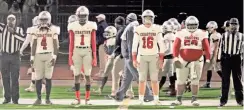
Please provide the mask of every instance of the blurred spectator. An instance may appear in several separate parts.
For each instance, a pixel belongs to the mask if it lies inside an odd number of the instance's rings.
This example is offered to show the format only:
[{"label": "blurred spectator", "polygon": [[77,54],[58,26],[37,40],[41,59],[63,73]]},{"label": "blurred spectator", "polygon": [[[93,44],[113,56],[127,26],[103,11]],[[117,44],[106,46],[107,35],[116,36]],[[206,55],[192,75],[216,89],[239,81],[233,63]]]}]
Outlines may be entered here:
[{"label": "blurred spectator", "polygon": [[8,5],[4,0],[0,0],[0,15],[1,13],[0,19],[0,23],[5,23],[6,20],[5,19],[7,15],[8,11]]},{"label": "blurred spectator", "polygon": [[53,0],[47,0],[47,4],[44,6],[44,10],[50,12],[51,14],[53,7]]},{"label": "blurred spectator", "polygon": [[17,0],[16,2],[18,3],[21,11],[22,13],[23,9],[22,11],[23,8],[24,0]]},{"label": "blurred spectator", "polygon": [[24,2],[22,11],[23,15],[23,19],[24,29],[25,29],[30,26],[32,26],[32,17],[33,19],[36,13],[36,5],[37,1],[35,0],[25,0]]},{"label": "blurred spectator", "polygon": [[19,7],[19,4],[17,2],[13,2],[12,6],[11,7],[8,12],[10,14],[12,14],[16,16],[16,25],[19,26],[20,26],[21,20],[22,20],[21,15],[21,11]]},{"label": "blurred spectator", "polygon": [[47,11],[52,12],[52,6],[54,2],[54,0],[37,0],[37,5],[40,13],[42,11]]},{"label": "blurred spectator", "polygon": [[98,60],[97,62],[100,68],[100,73],[103,73],[105,67],[104,63],[105,65],[105,55],[106,57],[103,47],[103,45],[102,45],[106,39],[103,36],[104,30],[108,25],[106,21],[106,18],[104,14],[98,14],[100,15],[96,16],[98,22],[97,25],[96,38],[97,54],[97,60]]}]

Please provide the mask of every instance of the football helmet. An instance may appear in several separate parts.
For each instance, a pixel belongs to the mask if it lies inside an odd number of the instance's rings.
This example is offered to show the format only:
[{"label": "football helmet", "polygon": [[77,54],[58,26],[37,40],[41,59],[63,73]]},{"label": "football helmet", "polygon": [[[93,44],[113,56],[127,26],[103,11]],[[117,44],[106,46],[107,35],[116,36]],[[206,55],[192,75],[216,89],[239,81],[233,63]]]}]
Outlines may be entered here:
[{"label": "football helmet", "polygon": [[39,24],[41,27],[49,27],[51,24],[51,14],[47,11],[43,11],[41,12],[40,12],[38,16]]},{"label": "football helmet", "polygon": [[71,23],[78,20],[77,16],[75,15],[71,15],[70,17],[69,15],[68,22],[69,23]]},{"label": "football helmet", "polygon": [[35,16],[32,20],[32,25],[35,26],[39,25],[39,23],[38,16]]},{"label": "football helmet", "polygon": [[191,16],[187,17],[187,18],[185,22],[186,29],[190,32],[195,32],[198,28],[199,24],[199,20],[194,16]]},{"label": "football helmet", "polygon": [[239,20],[236,18],[232,18],[229,20],[230,26],[230,31],[239,31]]},{"label": "football helmet", "polygon": [[163,32],[163,33],[168,32],[173,32],[174,28],[173,29],[173,24],[171,22],[167,21],[165,21],[162,26]]},{"label": "football helmet", "polygon": [[110,38],[115,37],[117,33],[117,29],[113,26],[107,26],[109,27],[105,28],[103,35],[104,38]]},{"label": "football helmet", "polygon": [[142,20],[143,24],[153,24],[154,22],[154,20],[155,16],[153,11],[149,10],[145,10],[142,14],[141,18],[142,16]]},{"label": "football helmet", "polygon": [[7,16],[7,24],[8,26],[13,28],[16,24],[16,16],[12,14],[11,14]]},{"label": "football helmet", "polygon": [[134,13],[129,13],[126,18],[126,24],[130,24],[129,23],[137,20],[137,15]]},{"label": "football helmet", "polygon": [[175,18],[171,18],[167,21],[169,21],[173,23],[177,22],[179,21]]},{"label": "football helmet", "polygon": [[80,24],[85,24],[88,20],[89,12],[88,8],[84,6],[79,6],[81,7],[77,8],[76,12],[76,16],[77,16]]},{"label": "football helmet", "polygon": [[206,26],[206,27],[209,32],[210,33],[211,33],[218,28],[217,22],[213,21],[209,21]]}]

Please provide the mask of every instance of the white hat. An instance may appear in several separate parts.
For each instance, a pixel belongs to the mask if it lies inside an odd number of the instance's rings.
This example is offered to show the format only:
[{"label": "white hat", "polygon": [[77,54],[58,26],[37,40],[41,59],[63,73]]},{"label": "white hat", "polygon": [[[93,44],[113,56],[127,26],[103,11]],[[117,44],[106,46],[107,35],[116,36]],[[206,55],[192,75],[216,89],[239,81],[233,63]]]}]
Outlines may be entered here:
[{"label": "white hat", "polygon": [[100,15],[96,16],[96,18],[100,18],[104,20],[106,19],[106,16],[103,14],[98,14]]}]

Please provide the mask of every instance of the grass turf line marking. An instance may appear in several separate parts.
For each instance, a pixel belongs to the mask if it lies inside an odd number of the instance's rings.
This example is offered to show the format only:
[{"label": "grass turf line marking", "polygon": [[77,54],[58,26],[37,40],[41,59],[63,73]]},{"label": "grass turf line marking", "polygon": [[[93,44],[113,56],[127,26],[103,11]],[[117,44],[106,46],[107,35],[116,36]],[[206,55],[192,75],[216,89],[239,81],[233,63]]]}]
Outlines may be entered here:
[{"label": "grass turf line marking", "polygon": [[121,104],[117,109],[118,110],[128,110],[129,104],[129,102],[132,100],[129,98],[125,99],[124,99]]}]

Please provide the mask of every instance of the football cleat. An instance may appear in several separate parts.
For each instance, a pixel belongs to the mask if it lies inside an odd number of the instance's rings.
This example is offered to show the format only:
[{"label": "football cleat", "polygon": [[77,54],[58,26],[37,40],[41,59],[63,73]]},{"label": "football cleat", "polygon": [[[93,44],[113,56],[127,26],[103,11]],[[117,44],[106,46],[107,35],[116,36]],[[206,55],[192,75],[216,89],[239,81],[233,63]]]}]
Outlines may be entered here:
[{"label": "football cleat", "polygon": [[86,99],[85,101],[85,105],[92,105],[89,99]]},{"label": "football cleat", "polygon": [[80,104],[80,100],[76,99],[70,104],[73,105],[79,105]]},{"label": "football cleat", "polygon": [[170,104],[172,105],[170,106],[175,106],[182,105],[182,102],[177,100],[176,100]]},{"label": "football cleat", "polygon": [[154,100],[154,104],[157,105],[162,105],[160,101],[158,100]]},{"label": "football cleat", "polygon": [[200,105],[198,101],[196,100],[192,102],[191,102],[193,106],[199,106]]},{"label": "football cleat", "polygon": [[41,105],[42,101],[43,100],[38,99],[32,104],[35,105]]},{"label": "football cleat", "polygon": [[32,82],[30,85],[31,86],[25,89],[26,92],[34,92],[35,90],[35,86]]}]

